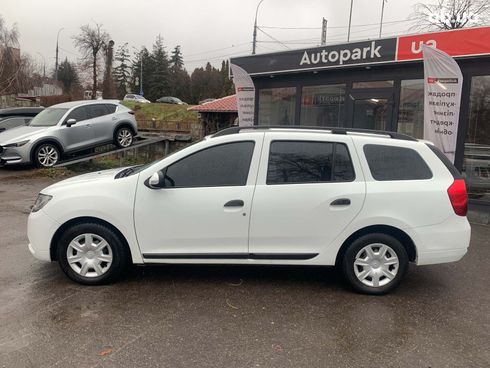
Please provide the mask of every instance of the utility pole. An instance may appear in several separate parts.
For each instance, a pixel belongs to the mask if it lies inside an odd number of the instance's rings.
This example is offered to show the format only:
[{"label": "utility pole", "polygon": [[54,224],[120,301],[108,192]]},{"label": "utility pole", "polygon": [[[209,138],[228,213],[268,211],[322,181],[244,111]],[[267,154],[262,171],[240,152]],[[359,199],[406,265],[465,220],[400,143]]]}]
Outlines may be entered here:
[{"label": "utility pole", "polygon": [[351,0],[350,9],[349,22],[348,27],[348,31],[347,42],[351,41],[350,40],[351,23],[352,17],[353,4],[353,0]]},{"label": "utility pole", "polygon": [[141,52],[140,57],[140,93],[138,93],[142,96],[144,95],[143,88],[143,52]]},{"label": "utility pole", "polygon": [[257,19],[259,7],[264,0],[260,0],[256,8],[255,18],[254,22],[253,41],[253,46],[252,53],[253,55],[256,54],[256,50],[257,34]]},{"label": "utility pole", "polygon": [[59,66],[58,62],[59,48],[58,44],[60,32],[65,28],[60,28],[58,31],[57,35],[56,46],[56,53],[55,70],[55,80],[58,80],[58,66]]},{"label": "utility pole", "polygon": [[381,16],[380,23],[379,38],[381,38],[382,34],[382,28],[383,20],[384,10],[385,2],[387,2],[387,0],[381,0],[382,2]]},{"label": "utility pole", "polygon": [[321,45],[326,45],[327,26],[327,20],[324,18],[322,18],[322,28],[321,41]]}]

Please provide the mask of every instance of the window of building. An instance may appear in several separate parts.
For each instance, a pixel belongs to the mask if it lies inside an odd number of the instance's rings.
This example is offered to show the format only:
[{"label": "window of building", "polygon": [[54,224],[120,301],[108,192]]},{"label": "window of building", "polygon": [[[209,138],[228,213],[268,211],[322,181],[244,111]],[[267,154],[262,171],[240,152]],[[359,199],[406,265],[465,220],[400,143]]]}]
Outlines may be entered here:
[{"label": "window of building", "polygon": [[301,114],[300,121],[300,125],[313,126],[324,126],[337,127],[345,125],[345,98],[346,84],[337,84],[335,85],[307,86],[302,88]]},{"label": "window of building", "polygon": [[165,185],[169,187],[207,187],[230,186],[242,186],[246,185],[249,169],[254,147],[254,142],[247,141],[230,143],[215,146],[199,151],[184,158],[171,165],[164,171]]},{"label": "window of building", "polygon": [[383,81],[371,81],[353,82],[352,87],[353,89],[374,88],[389,88],[393,87],[395,81],[391,80],[385,80]]},{"label": "window of building", "polygon": [[424,128],[424,79],[418,79],[414,80],[401,80],[400,100],[398,118],[398,132],[406,134],[421,139],[423,138]]},{"label": "window of building", "polygon": [[259,102],[258,125],[293,125],[295,122],[295,111],[296,89],[295,87],[287,87],[285,88],[281,88],[261,89],[259,92]]},{"label": "window of building", "polygon": [[301,141],[273,141],[270,147],[267,181],[267,185],[278,184],[288,184],[317,183],[350,181],[354,180],[354,173],[351,160],[346,146],[340,143]]},{"label": "window of building", "polygon": [[465,177],[470,198],[490,202],[490,75],[484,76],[476,76],[471,79],[470,106],[469,122],[467,135],[465,143],[463,173]]},{"label": "window of building", "polygon": [[415,150],[408,148],[384,145],[366,144],[363,148],[371,173],[374,179],[378,181],[405,180],[420,180],[432,178],[432,172],[421,156]]}]

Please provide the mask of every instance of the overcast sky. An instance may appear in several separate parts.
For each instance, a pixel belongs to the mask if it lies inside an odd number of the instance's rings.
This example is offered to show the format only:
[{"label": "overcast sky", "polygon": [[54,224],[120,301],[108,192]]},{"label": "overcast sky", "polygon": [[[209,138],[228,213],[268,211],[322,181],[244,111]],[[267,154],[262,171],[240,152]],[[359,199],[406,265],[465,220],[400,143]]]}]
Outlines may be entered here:
[{"label": "overcast sky", "polygon": [[[85,0],[1,0],[0,14],[9,25],[16,23],[20,34],[20,44],[22,52],[28,53],[41,64],[43,55],[49,69],[54,65],[56,36],[59,29],[64,28],[59,37],[60,57],[75,61],[79,58],[79,53],[73,44],[72,37],[79,32],[80,26],[89,23],[101,23],[118,46],[126,42],[137,48],[144,46],[150,48],[158,34],[162,35],[167,51],[171,51],[175,45],[181,45],[186,67],[189,71],[210,61],[217,66],[222,59],[237,55],[251,54],[254,14],[259,0]],[[290,30],[270,28],[262,29],[274,38],[285,42],[285,45],[276,42],[270,37],[259,31],[257,53],[315,46],[320,42],[322,16],[328,20],[327,43],[337,43],[346,42],[350,0],[264,0],[259,9],[258,25],[273,27],[310,27],[319,29]],[[351,39],[366,39],[378,36],[382,0],[354,0]],[[383,36],[407,33],[411,25],[405,21],[419,0],[389,0],[385,5]]]}]

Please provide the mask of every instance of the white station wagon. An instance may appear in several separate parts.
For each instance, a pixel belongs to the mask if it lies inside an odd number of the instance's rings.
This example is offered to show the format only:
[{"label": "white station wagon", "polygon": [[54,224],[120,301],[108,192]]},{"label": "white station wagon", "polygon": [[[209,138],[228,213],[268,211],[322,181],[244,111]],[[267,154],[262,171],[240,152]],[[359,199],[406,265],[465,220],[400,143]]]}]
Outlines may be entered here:
[{"label": "white station wagon", "polygon": [[28,224],[29,249],[35,257],[47,261],[57,261],[68,277],[82,284],[97,284],[109,282],[121,275],[128,264],[171,263],[316,265],[339,266],[347,280],[356,291],[372,294],[386,294],[399,284],[411,262],[421,265],[458,261],[467,251],[470,239],[470,226],[466,218],[467,198],[465,183],[456,169],[432,144],[392,132],[361,131],[337,128],[325,129],[254,126],[249,128],[229,128],[157,162],[144,166],[91,173],[62,181],[42,190],[30,214]]}]

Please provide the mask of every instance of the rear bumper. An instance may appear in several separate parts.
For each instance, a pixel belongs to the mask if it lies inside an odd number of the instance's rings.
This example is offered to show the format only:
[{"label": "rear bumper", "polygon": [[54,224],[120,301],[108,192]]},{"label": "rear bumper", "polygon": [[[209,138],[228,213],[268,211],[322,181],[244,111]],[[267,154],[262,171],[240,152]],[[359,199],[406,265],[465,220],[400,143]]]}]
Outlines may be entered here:
[{"label": "rear bumper", "polygon": [[470,243],[471,233],[471,227],[466,217],[453,215],[440,224],[429,226],[413,228],[411,232],[417,251],[416,265],[426,265],[459,261],[466,253]]}]

